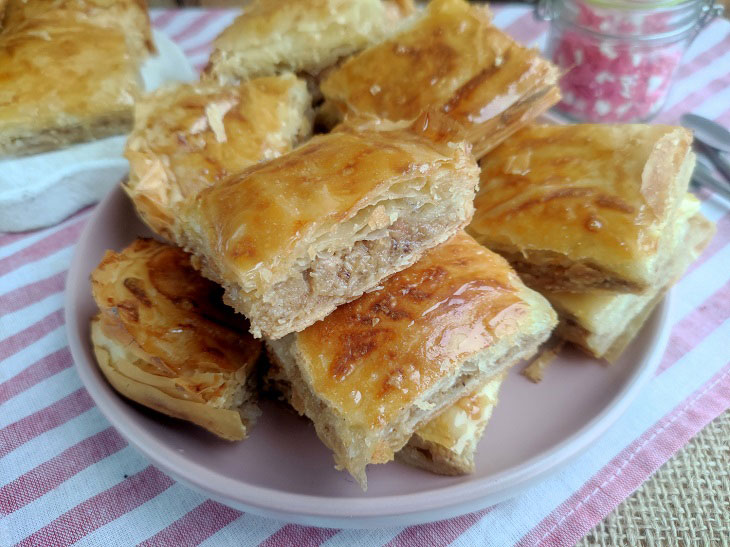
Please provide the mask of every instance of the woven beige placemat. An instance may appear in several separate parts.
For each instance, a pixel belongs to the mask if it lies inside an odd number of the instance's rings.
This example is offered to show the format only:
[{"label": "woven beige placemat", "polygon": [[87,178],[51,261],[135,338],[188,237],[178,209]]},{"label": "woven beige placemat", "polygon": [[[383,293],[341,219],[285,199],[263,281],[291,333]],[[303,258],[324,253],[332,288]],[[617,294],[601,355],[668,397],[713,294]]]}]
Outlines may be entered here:
[{"label": "woven beige placemat", "polygon": [[717,418],[664,465],[631,496],[623,502],[585,537],[578,545],[583,546],[649,545],[669,545],[730,546],[730,410]]}]

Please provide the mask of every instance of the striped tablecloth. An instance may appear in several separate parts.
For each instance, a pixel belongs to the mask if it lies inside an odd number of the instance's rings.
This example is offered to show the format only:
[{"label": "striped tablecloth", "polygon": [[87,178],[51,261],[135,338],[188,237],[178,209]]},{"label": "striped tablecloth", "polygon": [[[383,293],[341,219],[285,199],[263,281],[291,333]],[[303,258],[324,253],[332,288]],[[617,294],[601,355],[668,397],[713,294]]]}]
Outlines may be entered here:
[{"label": "striped tablecloth", "polygon": [[[713,418],[730,407],[730,228],[729,203],[703,192],[703,211],[718,224],[718,234],[705,253],[675,288],[671,338],[657,375],[614,427],[568,468],[509,501],[464,517],[419,526],[362,531],[309,528],[270,520],[233,510],[186,488],[152,466],[113,430],[80,384],[67,345],[62,309],[65,276],[76,242],[92,210],[83,211],[55,227],[30,233],[0,236],[0,512],[0,545],[59,545],[75,543],[106,546],[142,543],[149,545],[255,545],[403,545],[410,544],[509,545],[569,545],[585,534]],[[717,20],[698,37],[679,72],[674,90],[660,121],[675,122],[680,114],[690,110],[730,125],[730,22]],[[154,25],[179,43],[196,67],[206,62],[210,40],[233,19],[234,12],[217,10],[153,11]],[[524,6],[496,9],[496,22],[521,41],[539,45],[545,40],[546,25],[535,22]]]}]

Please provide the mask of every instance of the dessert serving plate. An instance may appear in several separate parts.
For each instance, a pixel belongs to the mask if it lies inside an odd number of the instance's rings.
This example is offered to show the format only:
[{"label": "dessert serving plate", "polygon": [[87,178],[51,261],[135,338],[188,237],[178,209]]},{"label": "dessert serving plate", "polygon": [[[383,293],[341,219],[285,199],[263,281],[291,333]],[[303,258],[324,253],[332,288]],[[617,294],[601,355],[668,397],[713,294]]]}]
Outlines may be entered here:
[{"label": "dessert serving plate", "polygon": [[69,342],[79,375],[89,393],[113,426],[155,465],[173,477],[219,501],[245,511],[307,525],[353,528],[407,525],[438,520],[481,509],[515,495],[565,465],[606,431],[636,396],[657,367],[667,341],[668,299],[660,304],[619,361],[609,367],[574,350],[564,350],[547,368],[544,381],[535,385],[520,374],[520,366],[512,370],[501,391],[500,400],[477,451],[475,474],[458,477],[440,476],[393,462],[368,466],[368,492],[364,492],[347,473],[335,470],[331,452],[319,441],[312,426],[289,409],[270,402],[261,403],[263,413],[248,439],[235,444],[222,440],[191,424],[168,418],[127,401],[110,388],[95,362],[89,336],[89,319],[98,311],[91,295],[89,276],[107,249],[120,250],[137,237],[151,234],[139,220],[123,191],[117,186],[106,196],[87,223],[68,275],[65,313]]}]

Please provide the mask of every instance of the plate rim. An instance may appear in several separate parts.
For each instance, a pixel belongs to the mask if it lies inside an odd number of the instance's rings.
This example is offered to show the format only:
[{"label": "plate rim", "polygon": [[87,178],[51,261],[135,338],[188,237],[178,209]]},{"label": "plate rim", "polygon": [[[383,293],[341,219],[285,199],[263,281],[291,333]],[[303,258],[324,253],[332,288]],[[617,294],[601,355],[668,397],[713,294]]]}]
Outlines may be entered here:
[{"label": "plate rim", "polygon": [[68,341],[75,367],[85,388],[100,411],[125,440],[157,467],[180,482],[226,505],[271,518],[276,518],[306,525],[345,528],[368,528],[394,525],[405,526],[449,518],[486,507],[513,497],[526,488],[554,473],[577,457],[613,425],[633,401],[658,367],[667,344],[670,332],[668,321],[671,307],[670,290],[651,315],[658,316],[653,327],[654,333],[634,371],[617,393],[596,416],[571,435],[521,464],[491,476],[410,494],[357,498],[338,498],[295,493],[244,483],[236,497],[218,487],[227,477],[202,465],[187,460],[175,450],[157,441],[146,429],[119,417],[114,409],[128,403],[107,385],[98,382],[91,370],[97,365],[86,358],[83,347],[86,342],[74,334],[80,331],[75,311],[80,291],[89,287],[88,283],[72,283],[80,277],[88,278],[89,272],[82,271],[81,250],[89,245],[94,225],[103,221],[104,212],[118,199],[127,199],[120,185],[115,185],[100,202],[89,218],[76,245],[66,279],[64,314]]}]

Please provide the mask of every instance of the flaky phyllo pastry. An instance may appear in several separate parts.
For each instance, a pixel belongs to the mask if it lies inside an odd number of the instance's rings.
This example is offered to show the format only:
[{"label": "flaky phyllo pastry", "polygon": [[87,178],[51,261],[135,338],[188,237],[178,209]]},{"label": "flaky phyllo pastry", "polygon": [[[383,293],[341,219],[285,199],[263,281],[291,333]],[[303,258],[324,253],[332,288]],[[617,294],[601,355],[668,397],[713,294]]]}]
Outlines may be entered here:
[{"label": "flaky phyllo pastry", "polygon": [[234,86],[221,86],[215,83],[176,84],[146,95],[136,103],[134,128],[126,144],[125,154],[130,163],[129,180],[124,186],[144,221],[156,232],[169,239],[174,239],[176,219],[183,204],[202,190],[259,162],[272,159],[292,149],[300,141],[310,136],[312,122],[310,98],[304,82],[290,74],[279,77],[260,78]]},{"label": "flaky phyllo pastry", "polygon": [[[443,475],[459,475],[473,473],[475,466],[474,459],[476,448],[498,402],[498,393],[506,376],[505,372],[488,380],[474,391],[444,410],[437,416],[418,428],[403,448],[394,455],[397,461]],[[268,367],[263,377],[263,390],[275,398],[292,404],[292,388],[289,379],[272,350],[268,350],[270,357]],[[303,409],[302,403],[298,403],[297,408]]]},{"label": "flaky phyllo pastry", "polygon": [[473,392],[465,396],[421,427],[413,434],[406,446],[396,453],[396,460],[437,474],[450,475],[459,475],[473,473],[475,466],[474,456],[477,446],[497,404],[499,390],[506,376],[505,372],[490,379]]},{"label": "flaky phyllo pastry", "polygon": [[343,127],[341,131],[315,137],[286,155],[258,165],[201,192],[180,215],[182,245],[194,254],[204,274],[226,288],[226,301],[250,319],[253,335],[277,338],[305,328],[330,313],[336,307],[375,287],[386,277],[412,264],[428,249],[434,247],[468,223],[473,211],[472,203],[479,171],[467,144],[458,140],[458,135],[440,129],[437,116],[426,116],[407,126],[382,123],[373,126]]},{"label": "flaky phyllo pastry", "polygon": [[699,201],[688,193],[683,200],[676,222],[677,234],[672,251],[661,272],[662,284],[653,287],[641,294],[618,293],[599,290],[591,290],[579,293],[543,291],[545,295],[559,314],[560,321],[556,335],[577,345],[594,357],[615,361],[639,331],[643,324],[668,290],[699,255],[709,242],[715,230],[714,225],[699,213]]},{"label": "flaky phyllo pastry", "polygon": [[691,149],[691,133],[683,128],[658,125],[554,125],[529,127],[520,131],[482,159],[481,186],[475,202],[476,212],[468,231],[482,244],[506,257],[529,286],[545,290],[578,292],[593,289],[638,293],[666,285],[664,268],[682,235],[679,215],[695,159]]},{"label": "flaky phyllo pastry", "polygon": [[541,295],[525,287],[504,259],[480,246],[462,231],[443,244],[427,252],[416,264],[386,279],[379,288],[346,305],[340,306],[323,320],[279,340],[267,340],[270,355],[291,385],[290,401],[296,410],[310,418],[321,440],[333,451],[336,465],[349,471],[364,488],[366,484],[365,467],[369,464],[388,462],[407,444],[413,433],[440,413],[523,358],[531,356],[556,324],[556,315]]},{"label": "flaky phyllo pastry", "polygon": [[545,111],[559,100],[557,68],[539,56],[537,51],[521,46],[492,24],[490,11],[485,7],[472,5],[463,0],[433,0],[416,20],[408,24],[396,35],[357,54],[329,73],[322,82],[321,89],[326,100],[322,117],[335,121],[349,115],[366,115],[393,120],[412,119],[428,108],[438,108],[452,119],[464,125],[476,157],[480,157],[515,131]]},{"label": "flaky phyllo pastry", "polygon": [[149,26],[145,8],[136,3],[124,2],[94,2],[81,0],[25,2],[21,0],[10,0],[6,7],[3,26],[0,30],[0,156],[32,154],[62,147],[73,143],[86,141],[126,132],[131,126],[134,101],[141,88],[139,68],[148,50]]},{"label": "flaky phyllo pastry", "polygon": [[406,16],[413,11],[412,0],[383,1],[379,0],[289,0],[285,2],[266,0],[253,0],[244,4],[242,14],[214,40],[212,53],[203,77],[223,83],[234,83],[261,76],[268,76],[292,72],[316,81],[320,73],[341,59],[385,37]]},{"label": "flaky phyllo pastry", "polygon": [[247,320],[221,303],[221,288],[201,277],[192,267],[188,255],[177,248],[148,239],[138,239],[120,253],[108,251],[92,276],[92,292],[101,311],[92,319],[91,329],[94,351],[101,369],[112,386],[123,395],[143,405],[168,415],[190,421],[228,440],[244,439],[258,414],[254,385],[254,368],[262,347],[247,332]]},{"label": "flaky phyllo pastry", "polygon": [[43,22],[57,21],[63,19],[73,19],[100,27],[122,30],[132,52],[141,58],[155,51],[146,0],[7,0],[4,18],[2,14],[2,2],[0,2],[0,26],[4,29],[12,29],[21,27],[30,21]]}]

